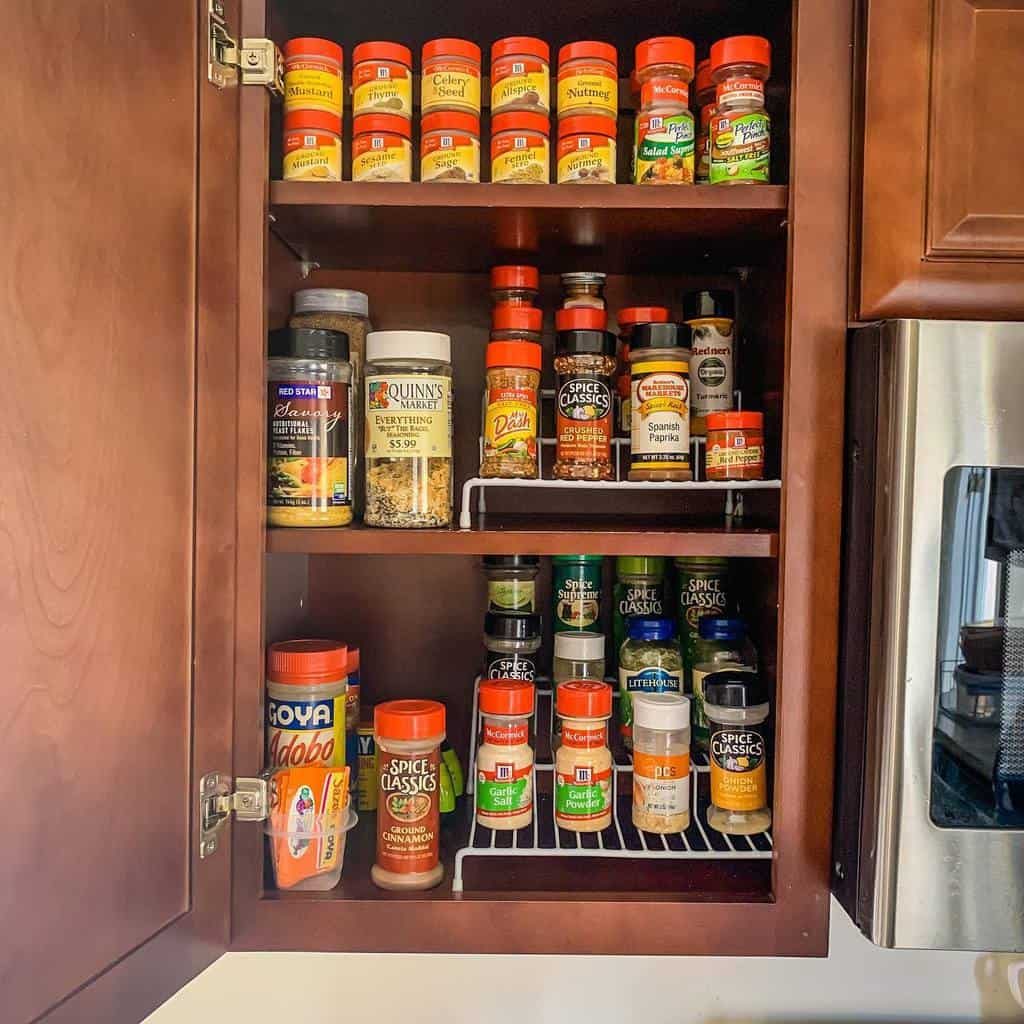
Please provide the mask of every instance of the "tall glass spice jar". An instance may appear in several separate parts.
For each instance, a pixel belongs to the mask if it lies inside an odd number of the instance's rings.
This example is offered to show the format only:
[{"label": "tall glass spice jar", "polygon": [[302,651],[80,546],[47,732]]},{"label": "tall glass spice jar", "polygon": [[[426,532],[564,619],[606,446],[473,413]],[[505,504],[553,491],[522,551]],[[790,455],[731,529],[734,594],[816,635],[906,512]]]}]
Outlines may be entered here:
[{"label": "tall glass spice jar", "polygon": [[631,394],[629,357],[634,329],[639,323],[663,323],[669,321],[669,310],[664,307],[652,307],[627,307],[620,310],[617,317],[619,332],[619,342],[617,372],[615,384],[619,405],[617,420],[618,432],[625,437],[631,437]]},{"label": "tall glass spice jar", "polygon": [[491,48],[491,116],[512,111],[524,111],[546,115],[550,113],[550,51],[547,42],[533,37],[515,36],[496,41]]},{"label": "tall glass spice jar", "polygon": [[[480,470],[481,477],[510,479],[521,478],[532,479],[538,477],[538,397],[542,360],[542,347],[534,341],[523,340],[491,341],[487,346],[482,460]],[[507,313],[535,313],[538,321],[542,311],[523,307],[507,307]]]},{"label": "tall glass spice jar", "polygon": [[673,834],[683,832],[690,825],[690,703],[687,697],[673,693],[639,693],[633,700],[634,721],[632,822],[638,830],[659,834]]},{"label": "tall glass spice jar", "polygon": [[711,184],[768,183],[770,179],[770,119],[764,104],[764,84],[770,75],[771,47],[767,39],[755,36],[734,36],[715,42],[711,49],[711,76],[716,85],[716,111],[710,122],[710,165],[709,176]]},{"label": "tall glass spice jar", "polygon": [[684,294],[683,305],[684,320],[692,331],[690,372],[691,384],[690,431],[692,436],[704,436],[706,432],[706,417],[712,413],[731,411],[735,405],[733,293],[723,290],[702,290]]},{"label": "tall glass spice jar", "polygon": [[353,51],[352,96],[353,116],[388,113],[412,119],[412,54],[407,46],[387,41],[372,41],[357,45]]},{"label": "tall glass spice jar", "polygon": [[479,117],[481,105],[481,52],[479,46],[471,41],[455,38],[442,38],[427,42],[422,49],[421,112],[424,116],[443,110],[457,111]]},{"label": "tall glass spice jar", "polygon": [[671,619],[660,617],[635,617],[628,620],[627,637],[619,652],[620,730],[626,749],[632,749],[633,724],[632,697],[638,693],[681,693],[683,689],[683,666],[674,624]]},{"label": "tall glass spice jar", "polygon": [[365,378],[365,438],[366,472],[365,523],[383,527],[439,527],[451,524],[453,489],[452,454],[452,374],[450,337],[446,334],[418,331],[371,332],[367,337],[367,360]]},{"label": "tall glass spice jar", "polygon": [[583,833],[601,831],[611,825],[613,794],[613,765],[608,743],[607,722],[611,715],[612,703],[612,690],[606,683],[586,680],[575,680],[562,683],[556,688],[556,713],[562,722],[561,739],[555,758],[555,821],[560,828]]},{"label": "tall glass spice jar", "polygon": [[520,679],[533,682],[537,672],[537,654],[541,645],[541,616],[536,613],[487,612],[485,616],[484,633],[484,644],[486,651],[486,663],[485,676],[489,679]]},{"label": "tall glass spice jar", "polygon": [[666,612],[666,566],[664,558],[648,556],[621,556],[616,559],[616,581],[613,588],[613,606],[612,649],[617,667],[619,650],[626,639],[628,622],[632,617],[663,617]]},{"label": "tall glass spice jar", "polygon": [[604,293],[607,277],[606,273],[589,271],[563,273],[560,277],[563,294],[563,308],[588,307],[606,309]]},{"label": "tall glass spice jar", "polygon": [[507,831],[527,827],[533,820],[533,776],[534,753],[530,743],[530,719],[534,712],[535,696],[533,683],[521,680],[499,679],[481,681],[479,688],[479,708],[483,719],[482,741],[477,751],[476,767],[477,773],[475,792],[476,819],[479,824],[498,831]]},{"label": "tall glass spice jar", "polygon": [[348,361],[348,336],[342,332],[301,328],[283,328],[270,333],[267,369],[267,511],[269,526],[342,526],[352,522],[351,477],[351,365]]},{"label": "tall glass spice jar", "polygon": [[695,183],[708,183],[710,170],[710,123],[715,110],[715,85],[711,78],[711,59],[707,58],[698,63],[696,72],[695,93],[698,129],[695,152]]},{"label": "tall glass spice jar", "polygon": [[565,631],[599,631],[601,624],[601,605],[603,589],[603,567],[604,557],[600,555],[557,555],[552,558],[553,630],[555,634]]},{"label": "tall glass spice jar", "polygon": [[634,184],[692,184],[694,179],[695,134],[694,118],[689,109],[689,83],[692,79],[695,59],[694,43],[681,37],[658,37],[639,43],[636,49],[637,78],[641,84],[641,107],[637,117],[634,157]]},{"label": "tall glass spice jar", "polygon": [[483,558],[483,567],[488,589],[488,612],[536,612],[536,580],[539,570],[539,557],[534,555],[488,555]]},{"label": "tall glass spice jar", "polygon": [[617,53],[615,47],[607,43],[592,41],[582,41],[565,45],[559,50],[557,83],[558,119],[580,115],[594,115],[615,121],[618,115],[618,84]]}]

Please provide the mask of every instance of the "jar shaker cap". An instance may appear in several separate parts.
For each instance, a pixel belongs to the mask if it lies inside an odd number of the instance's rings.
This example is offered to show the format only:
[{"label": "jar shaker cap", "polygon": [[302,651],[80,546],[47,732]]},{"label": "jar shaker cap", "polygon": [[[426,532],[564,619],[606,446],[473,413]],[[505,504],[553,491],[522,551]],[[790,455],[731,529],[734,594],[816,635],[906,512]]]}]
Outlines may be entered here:
[{"label": "jar shaker cap", "polygon": [[688,348],[691,340],[691,329],[685,325],[667,322],[663,323],[641,323],[636,325],[630,339],[631,352],[641,349],[648,348],[664,349],[671,348]]},{"label": "jar shaker cap", "polygon": [[573,329],[558,331],[556,337],[556,354],[579,355],[598,355],[611,356],[615,354],[617,337],[611,332],[599,330]]},{"label": "jar shaker cap", "polygon": [[763,37],[747,35],[729,37],[719,40],[712,45],[710,52],[710,59],[713,72],[724,66],[739,64],[748,64],[764,66],[766,74],[770,74],[771,58],[771,43]]},{"label": "jar shaker cap", "polygon": [[385,41],[373,41],[362,43],[356,46],[352,53],[353,63],[359,63],[366,60],[390,60],[404,65],[411,68],[412,62],[411,50],[404,45]]},{"label": "jar shaker cap", "polygon": [[665,730],[687,730],[690,726],[690,701],[688,697],[677,693],[646,693],[640,692],[632,695],[633,725],[645,728]]},{"label": "jar shaker cap", "polygon": [[683,319],[687,321],[705,318],[711,318],[732,319],[734,315],[734,297],[732,292],[724,289],[706,289],[688,292],[683,296]]},{"label": "jar shaker cap", "polygon": [[669,320],[669,311],[667,307],[653,306],[636,306],[619,309],[617,316],[617,320],[619,327],[644,323],[663,323]]},{"label": "jar shaker cap", "polygon": [[324,329],[294,327],[285,327],[269,332],[268,353],[271,357],[322,360],[347,360],[349,356],[349,337],[346,332]]},{"label": "jar shaker cap", "polygon": [[479,688],[479,707],[482,714],[511,715],[529,715],[534,712],[535,688],[533,682],[508,678],[481,681]]},{"label": "jar shaker cap", "polygon": [[747,632],[745,621],[739,618],[711,616],[702,616],[698,621],[698,631],[700,638],[711,640],[737,641],[743,639]]},{"label": "jar shaker cap", "polygon": [[635,50],[635,63],[638,71],[649,66],[664,64],[674,64],[683,65],[692,74],[696,60],[694,43],[684,37],[660,36],[638,43]]},{"label": "jar shaker cap", "polygon": [[556,331],[579,330],[604,331],[607,326],[607,314],[606,310],[593,307],[581,306],[558,309],[555,314]]},{"label": "jar shaker cap", "polygon": [[763,430],[763,414],[759,412],[736,411],[738,412],[724,412],[708,414],[706,418],[707,430],[748,429]]},{"label": "jar shaker cap", "polygon": [[485,555],[481,561],[486,568],[538,568],[540,560],[539,556],[535,555]]},{"label": "jar shaker cap", "polygon": [[405,740],[415,740],[444,736],[446,727],[446,710],[444,705],[437,701],[417,699],[387,701],[377,705],[374,710],[374,728],[376,736],[388,739]]},{"label": "jar shaker cap", "polygon": [[539,286],[539,272],[536,267],[524,265],[500,265],[492,267],[490,276],[491,288],[495,290],[517,288],[537,290]]},{"label": "jar shaker cap", "polygon": [[565,718],[602,718],[610,716],[612,708],[612,691],[608,684],[593,680],[571,680],[559,684],[556,691],[556,711],[559,716]]},{"label": "jar shaker cap", "polygon": [[283,50],[283,56],[287,59],[297,56],[322,56],[339,63],[343,62],[343,51],[341,46],[333,41],[317,37],[297,37],[286,41]]},{"label": "jar shaker cap", "polygon": [[540,637],[541,631],[541,617],[540,613],[487,612],[485,616],[484,631],[487,636],[505,640],[534,640]]},{"label": "jar shaker cap", "polygon": [[737,710],[753,708],[769,703],[769,695],[767,686],[757,673],[736,669],[723,669],[706,675],[703,681],[703,695],[705,703]]},{"label": "jar shaker cap", "polygon": [[486,365],[488,369],[499,367],[512,367],[530,369],[541,371],[543,359],[543,350],[538,343],[530,341],[492,341],[487,345],[486,354]]},{"label": "jar shaker cap", "polygon": [[605,653],[605,636],[599,632],[585,631],[566,631],[557,633],[554,637],[554,657],[575,661],[586,661],[603,660]]},{"label": "jar shaker cap", "polygon": [[662,617],[634,616],[627,619],[627,630],[629,639],[644,640],[670,640],[675,636],[676,630],[674,621],[670,618]]},{"label": "jar shaker cap", "polygon": [[527,55],[537,57],[547,63],[550,58],[550,49],[548,43],[538,38],[526,36],[511,36],[496,41],[492,44],[491,53],[492,62],[506,56],[521,55]]},{"label": "jar shaker cap", "polygon": [[580,41],[563,45],[559,51],[558,60],[560,65],[572,60],[581,59],[596,59],[606,61],[617,67],[617,51],[613,45],[597,41]]},{"label": "jar shaker cap", "polygon": [[302,639],[274,643],[269,646],[267,656],[267,673],[270,681],[283,684],[300,685],[311,685],[340,680],[346,676],[348,668],[348,653],[346,644],[324,639]]},{"label": "jar shaker cap", "polygon": [[422,59],[424,63],[435,58],[446,56],[460,57],[470,61],[479,63],[481,59],[481,50],[477,44],[461,38],[440,38],[426,42],[422,48]]},{"label": "jar shaker cap", "polygon": [[451,362],[451,340],[449,335],[437,332],[411,330],[372,331],[366,337],[366,361],[371,362],[378,360],[399,359],[404,358],[433,360],[444,362]]},{"label": "jar shaker cap", "polygon": [[296,314],[308,312],[336,312],[368,317],[368,295],[360,291],[347,289],[314,288],[296,291],[293,295],[293,310]]},{"label": "jar shaker cap", "polygon": [[542,310],[533,306],[517,305],[506,303],[500,303],[494,307],[492,314],[492,330],[517,330],[533,332],[540,332],[542,328],[543,314]]}]

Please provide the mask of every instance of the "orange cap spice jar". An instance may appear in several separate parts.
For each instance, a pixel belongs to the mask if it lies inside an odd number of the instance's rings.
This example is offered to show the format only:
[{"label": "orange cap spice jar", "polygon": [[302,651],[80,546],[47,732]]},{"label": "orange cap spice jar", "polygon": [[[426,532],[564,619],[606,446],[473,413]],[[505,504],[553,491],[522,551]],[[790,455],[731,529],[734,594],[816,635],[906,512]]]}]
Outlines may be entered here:
[{"label": "orange cap spice jar", "polygon": [[367,114],[355,118],[353,126],[352,181],[383,181],[410,182],[412,175],[411,134],[410,122],[402,117],[389,114]]},{"label": "orange cap spice jar", "polygon": [[764,450],[763,413],[737,411],[709,414],[706,419],[707,427],[706,452],[706,474],[708,480],[759,480],[764,478]]},{"label": "orange cap spice jar", "polygon": [[638,44],[636,51],[637,73],[641,83],[641,108],[636,120],[633,181],[637,184],[692,184],[694,179],[695,126],[693,116],[689,109],[689,83],[692,79],[695,54],[693,43],[683,37],[657,37]]},{"label": "orange cap spice jar", "polygon": [[547,115],[550,111],[550,49],[545,41],[532,37],[516,36],[495,41],[491,50],[491,116],[518,110]]},{"label": "orange cap spice jar", "polygon": [[637,79],[641,88],[641,105],[643,110],[682,107],[688,107],[688,85],[693,79],[695,63],[695,48],[691,41],[682,37],[661,36],[652,38],[637,44],[635,54]]},{"label": "orange cap spice jar", "polygon": [[559,51],[557,85],[559,119],[579,115],[600,116],[614,121],[618,115],[618,86],[617,53],[615,47],[607,43],[592,41],[581,41],[564,45]]},{"label": "orange cap spice jar", "polygon": [[716,85],[716,110],[710,121],[710,161],[709,176],[711,184],[767,183],[770,179],[770,119],[764,105],[764,83],[770,75],[771,49],[769,41],[759,36],[737,36],[720,40],[711,47],[711,77]]},{"label": "orange cap spice jar", "polygon": [[345,762],[345,734],[348,658],[346,645],[335,641],[314,639],[285,641],[270,645],[267,654],[267,766],[273,769],[309,765],[343,766]]},{"label": "orange cap spice jar", "polygon": [[555,758],[555,819],[558,826],[575,832],[595,832],[603,830],[611,824],[613,795],[613,765],[608,743],[607,723],[612,711],[612,690],[607,683],[591,680],[571,680],[558,685],[556,692],[556,713],[562,722],[561,741]]},{"label": "orange cap spice jar", "polygon": [[519,111],[492,116],[491,156],[491,181],[495,183],[546,184],[550,182],[549,120],[547,115]]},{"label": "orange cap spice jar", "polygon": [[421,149],[420,180],[424,182],[463,182],[478,183],[480,179],[480,128],[478,115],[452,111],[442,111],[424,116],[421,122]]},{"label": "orange cap spice jar", "polygon": [[525,827],[531,823],[533,816],[533,776],[534,754],[529,742],[530,718],[534,712],[535,694],[533,682],[515,679],[482,680],[479,687],[479,707],[483,718],[482,741],[477,751],[476,818],[478,823],[495,830],[508,831]]},{"label": "orange cap spice jar", "polygon": [[289,40],[284,46],[284,114],[295,111],[315,109],[341,117],[343,108],[342,75],[343,53],[341,46],[329,40],[312,37],[302,37]]},{"label": "orange cap spice jar", "polygon": [[353,65],[352,90],[354,116],[373,113],[389,113],[412,119],[412,55],[408,47],[397,43],[377,41],[359,44],[352,52]]},{"label": "orange cap spice jar", "polygon": [[631,406],[630,363],[629,359],[631,339],[634,328],[640,323],[666,323],[669,318],[669,310],[665,307],[655,307],[627,307],[619,310],[617,317],[619,329],[619,344],[616,389],[619,402],[617,425],[622,436],[629,437],[631,430]]},{"label": "orange cap spice jar", "polygon": [[[490,341],[487,347],[483,439],[483,454],[480,475],[485,478],[536,478],[538,474],[538,391],[541,377],[542,349],[538,342],[527,340]],[[508,316],[523,314],[536,314],[539,321],[541,310],[511,306],[499,311]]]},{"label": "orange cap spice jar", "polygon": [[442,110],[452,110],[479,116],[481,104],[481,52],[479,46],[467,40],[455,38],[442,38],[427,42],[422,48],[421,114],[425,115]]},{"label": "orange cap spice jar", "polygon": [[557,180],[559,184],[597,184],[614,183],[616,179],[616,120],[604,117],[587,115],[564,118],[559,123],[559,135],[557,153]]},{"label": "orange cap spice jar", "polygon": [[372,882],[382,888],[392,890],[430,889],[442,882],[444,871],[439,859],[440,746],[445,737],[446,717],[444,705],[436,701],[411,699],[386,702],[376,706],[374,713],[374,731],[377,753],[377,784],[378,788],[376,861],[371,870]]},{"label": "orange cap spice jar", "polygon": [[284,115],[283,151],[283,180],[341,181],[342,150],[341,122],[339,117],[318,110],[300,110]]}]

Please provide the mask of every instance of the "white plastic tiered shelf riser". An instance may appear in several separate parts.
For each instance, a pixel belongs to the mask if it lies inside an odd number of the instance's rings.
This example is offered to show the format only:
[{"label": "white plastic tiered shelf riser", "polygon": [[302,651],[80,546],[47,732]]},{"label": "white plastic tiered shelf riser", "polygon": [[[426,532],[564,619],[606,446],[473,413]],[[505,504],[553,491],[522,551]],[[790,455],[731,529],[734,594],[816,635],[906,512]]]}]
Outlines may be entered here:
[{"label": "white plastic tiered shelf riser", "polygon": [[[742,500],[743,492],[751,490],[781,490],[781,480],[731,481],[709,481],[702,478],[704,470],[704,437],[691,438],[691,459],[695,480],[682,482],[628,481],[628,458],[630,439],[614,437],[612,444],[614,467],[614,481],[553,480],[545,478],[545,454],[556,446],[555,438],[540,436],[538,440],[538,477],[533,479],[511,479],[471,477],[463,485],[459,524],[461,529],[470,529],[472,525],[472,495],[478,493],[478,515],[486,514],[486,491],[491,488],[536,490],[540,489],[658,491],[718,491],[724,494],[724,516],[733,519],[741,518],[743,510]],[[554,401],[554,389],[543,389],[540,393],[541,401]],[[738,391],[736,407],[741,409],[741,397]],[[480,438],[480,455],[482,460],[483,442]],[[624,452],[627,465],[623,466]]]},{"label": "white plastic tiered shelf riser", "polygon": [[[453,893],[464,892],[463,865],[466,858],[519,857],[555,857],[621,859],[698,860],[756,860],[772,858],[773,844],[770,831],[744,836],[728,836],[717,832],[705,824],[708,801],[699,778],[709,771],[706,755],[695,752],[691,763],[691,824],[684,832],[664,835],[636,830],[631,821],[632,762],[628,754],[617,755],[613,773],[612,824],[601,832],[582,834],[559,828],[554,819],[554,800],[548,795],[541,799],[537,791],[537,773],[554,771],[551,761],[535,763],[532,784],[534,811],[532,824],[518,830],[496,831],[477,823],[475,813],[476,745],[482,726],[478,704],[479,676],[474,684],[473,719],[475,725],[468,758],[467,793],[474,796],[474,811],[467,844],[456,852],[452,886]],[[533,720],[538,732],[551,732],[553,724],[553,690],[538,683]]]}]

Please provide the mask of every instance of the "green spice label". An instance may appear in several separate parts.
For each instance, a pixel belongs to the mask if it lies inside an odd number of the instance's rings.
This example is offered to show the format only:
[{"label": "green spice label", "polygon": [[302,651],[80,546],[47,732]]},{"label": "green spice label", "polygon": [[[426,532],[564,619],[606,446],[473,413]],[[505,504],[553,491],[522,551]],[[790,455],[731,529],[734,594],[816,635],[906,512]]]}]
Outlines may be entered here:
[{"label": "green spice label", "polygon": [[497,819],[517,816],[530,810],[532,806],[531,766],[517,768],[511,763],[502,763],[498,762],[490,771],[480,770],[477,776],[477,811],[479,816]]},{"label": "green spice label", "polygon": [[578,566],[555,565],[553,582],[554,604],[554,632],[588,630],[599,622],[602,582],[601,564]]},{"label": "green spice label", "polygon": [[628,738],[632,735],[633,716],[632,705],[632,692],[648,693],[663,693],[668,692],[681,693],[683,689],[682,676],[680,672],[660,667],[647,667],[639,669],[619,668],[620,696],[620,715],[623,735]]},{"label": "green spice label", "polygon": [[769,179],[770,147],[770,118],[764,110],[745,113],[717,113],[711,122],[710,180],[711,184],[742,182],[768,183]]},{"label": "green spice label", "polygon": [[694,182],[695,158],[695,130],[693,115],[685,111],[675,115],[643,114],[638,116],[636,123],[636,144],[634,170],[634,183],[639,184],[689,184]]},{"label": "green spice label", "polygon": [[533,612],[535,608],[535,583],[531,581],[511,580],[513,581],[492,581],[488,583],[489,610],[501,612],[510,611],[518,611]]},{"label": "green spice label", "polygon": [[576,823],[601,817],[609,811],[611,804],[611,768],[596,772],[590,764],[578,763],[571,773],[556,772],[556,788],[555,795],[556,819],[568,820]]}]

